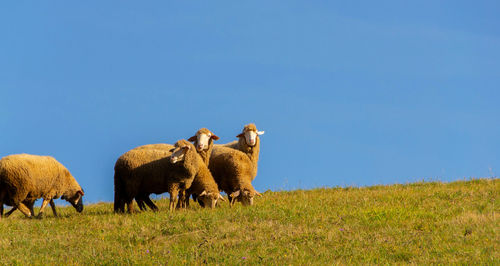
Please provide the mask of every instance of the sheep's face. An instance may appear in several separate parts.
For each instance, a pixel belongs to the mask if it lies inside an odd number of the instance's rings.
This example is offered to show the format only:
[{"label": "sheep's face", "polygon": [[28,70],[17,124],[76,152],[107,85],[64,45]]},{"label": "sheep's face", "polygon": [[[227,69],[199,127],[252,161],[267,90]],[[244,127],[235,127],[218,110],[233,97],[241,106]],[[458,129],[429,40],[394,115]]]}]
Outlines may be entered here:
[{"label": "sheep's face", "polygon": [[244,205],[246,206],[250,206],[253,205],[253,200],[256,194],[257,195],[261,196],[261,194],[255,190],[243,189],[244,190],[239,190],[235,192],[231,193],[232,201],[233,203],[235,200],[240,202]]},{"label": "sheep's face", "polygon": [[194,144],[198,152],[200,152],[208,149],[209,148],[210,140],[217,140],[220,138],[214,134],[209,130],[205,128],[199,129],[195,136],[193,136],[187,140],[194,142]]},{"label": "sheep's face", "polygon": [[215,208],[218,200],[220,200],[224,201],[224,198],[218,193],[213,192],[209,192],[203,191],[198,197],[198,198],[200,205],[200,206],[204,207]]},{"label": "sheep's face", "polygon": [[64,195],[60,198],[67,201],[75,208],[77,212],[82,212],[83,210],[83,202],[82,198],[84,194],[83,190],[79,190],[74,193],[69,195]]},{"label": "sheep's face", "polygon": [[264,131],[257,131],[257,129],[254,124],[250,124],[245,126],[242,133],[237,136],[238,138],[243,137],[244,137],[246,144],[251,147],[255,146],[257,143],[257,137],[264,134]]},{"label": "sheep's face", "polygon": [[169,151],[173,152],[172,153],[170,157],[171,164],[172,163],[176,163],[182,161],[183,161],[187,151],[190,150],[191,147],[189,145],[179,144],[179,142],[175,144],[175,148]]}]

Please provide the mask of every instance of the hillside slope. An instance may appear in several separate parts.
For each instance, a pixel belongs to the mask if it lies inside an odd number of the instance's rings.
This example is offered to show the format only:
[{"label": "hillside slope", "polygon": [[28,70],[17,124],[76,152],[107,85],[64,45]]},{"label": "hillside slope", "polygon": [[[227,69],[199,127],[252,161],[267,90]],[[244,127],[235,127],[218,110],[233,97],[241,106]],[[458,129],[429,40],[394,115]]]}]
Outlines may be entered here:
[{"label": "hillside slope", "polygon": [[86,206],[84,212],[78,215],[72,207],[59,208],[62,217],[54,218],[48,209],[44,220],[30,220],[23,217],[17,212],[7,219],[0,220],[0,263],[70,264],[121,263],[148,264],[210,263],[231,264],[248,263],[281,264],[382,263],[479,263],[496,264],[500,263],[499,211],[500,179],[479,179],[449,183],[421,183],[361,188],[339,188],[289,191],[291,192],[266,192],[262,198],[257,198],[255,206],[245,207],[238,204],[232,210],[227,203],[214,210],[202,209],[193,204],[191,209],[168,214],[168,200],[159,200],[160,213],[147,212],[131,215],[113,215],[111,203],[102,203]]}]

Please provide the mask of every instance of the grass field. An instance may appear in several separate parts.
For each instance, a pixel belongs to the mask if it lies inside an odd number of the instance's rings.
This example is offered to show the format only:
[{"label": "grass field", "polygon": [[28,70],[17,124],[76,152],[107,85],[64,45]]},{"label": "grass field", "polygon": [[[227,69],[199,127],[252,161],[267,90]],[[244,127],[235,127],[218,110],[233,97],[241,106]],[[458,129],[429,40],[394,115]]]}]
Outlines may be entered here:
[{"label": "grass field", "polygon": [[150,211],[131,215],[113,215],[111,203],[101,203],[85,206],[83,213],[79,214],[71,207],[59,207],[60,217],[55,219],[48,207],[44,220],[26,219],[18,212],[6,219],[0,220],[0,264],[205,264],[292,264],[413,263],[422,264],[435,263],[500,264],[499,207],[500,179],[479,179],[449,183],[434,182],[360,188],[336,188],[274,192],[266,192],[262,198],[257,198],[254,207],[244,207],[239,204],[231,209],[227,203],[214,210],[202,209],[192,203],[190,209],[171,213],[167,212],[168,200],[158,200],[160,212],[154,213]]}]

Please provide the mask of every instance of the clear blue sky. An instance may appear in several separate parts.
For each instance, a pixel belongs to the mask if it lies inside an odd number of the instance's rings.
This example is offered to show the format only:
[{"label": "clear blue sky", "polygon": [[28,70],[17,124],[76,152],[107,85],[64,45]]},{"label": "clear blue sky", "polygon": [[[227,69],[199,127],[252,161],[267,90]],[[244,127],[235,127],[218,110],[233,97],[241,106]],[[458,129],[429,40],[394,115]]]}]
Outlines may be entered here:
[{"label": "clear blue sky", "polygon": [[171,143],[191,136],[199,127],[207,127],[221,137],[220,143],[232,141],[246,123],[253,122],[263,131],[259,173],[253,184],[259,191],[316,187],[402,183],[428,179],[448,181],[472,177],[486,177],[500,173],[500,1],[295,1],[77,1],[7,1],[0,6],[0,156],[19,153],[51,155],[67,166],[85,190],[87,202],[113,201],[113,165],[121,154],[138,145],[162,142]]}]

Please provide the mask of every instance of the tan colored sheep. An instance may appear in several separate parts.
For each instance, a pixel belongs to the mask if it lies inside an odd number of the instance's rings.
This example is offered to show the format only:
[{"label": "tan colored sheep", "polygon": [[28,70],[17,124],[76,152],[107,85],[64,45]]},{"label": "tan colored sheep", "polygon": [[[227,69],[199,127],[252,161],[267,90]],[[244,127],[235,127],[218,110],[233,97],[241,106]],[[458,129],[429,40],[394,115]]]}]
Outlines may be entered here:
[{"label": "tan colored sheep", "polygon": [[257,174],[258,163],[260,150],[260,138],[259,136],[264,134],[264,131],[258,131],[255,124],[251,123],[244,126],[242,132],[236,136],[238,140],[226,144],[220,145],[215,145],[216,148],[221,146],[236,149],[244,153],[249,157],[252,162],[254,175],[251,180],[253,180]]},{"label": "tan colored sheep", "polygon": [[214,145],[210,160],[209,167],[220,189],[228,194],[231,206],[235,200],[242,202],[245,205],[252,205],[254,196],[261,194],[254,189],[251,183],[257,174],[260,145],[260,135],[264,134],[263,130],[259,132],[254,124],[248,124],[243,129],[242,133],[237,136],[239,140],[223,145]]},{"label": "tan colored sheep", "polygon": [[235,200],[241,201],[245,205],[253,205],[253,197],[256,195],[260,195],[253,187],[251,183],[255,174],[253,163],[246,154],[238,150],[226,147],[214,147],[210,161],[209,168],[220,190],[221,190],[227,193],[232,206]]},{"label": "tan colored sheep", "polygon": [[[209,206],[215,205],[218,199],[225,200],[219,193],[217,185],[207,168],[208,173],[200,169],[200,174],[195,176],[191,188],[187,191],[179,191],[180,198],[177,207],[180,208],[189,206],[189,198],[192,193],[194,199],[196,200],[199,193],[201,196],[199,202],[201,206],[205,206],[205,202]],[[196,134],[187,140],[192,141],[198,153],[202,158],[206,165],[208,165],[208,161],[211,153],[214,141],[220,139],[216,135],[206,128],[201,128],[196,133]],[[157,207],[151,200],[148,193],[147,195],[143,194],[135,197],[136,202],[141,210],[146,210],[146,205],[155,211],[159,209]],[[174,147],[169,144],[147,144],[133,149],[156,149],[168,151]]]},{"label": "tan colored sheep", "polygon": [[43,202],[40,209],[38,217],[42,218],[44,209],[51,200],[58,198],[65,199],[73,205],[79,213],[83,210],[82,196],[84,195],[83,191],[74,178],[66,168],[52,157],[48,156],[41,156],[25,154],[8,155],[0,160],[0,211],[3,212],[3,204],[6,203],[18,209],[27,217],[32,217],[33,213],[25,203],[31,203],[39,198],[43,198]]},{"label": "tan colored sheep", "polygon": [[186,140],[179,140],[172,150],[151,149],[145,148],[131,150],[120,157],[115,164],[115,212],[125,212],[125,203],[129,212],[133,212],[133,199],[136,197],[142,197],[147,196],[152,193],[159,194],[169,191],[170,197],[170,210],[174,210],[178,194],[183,192],[191,186],[195,176],[200,174],[203,170],[207,168],[202,159],[198,154],[194,146]]}]

